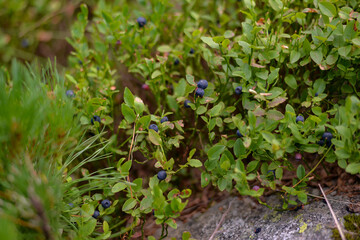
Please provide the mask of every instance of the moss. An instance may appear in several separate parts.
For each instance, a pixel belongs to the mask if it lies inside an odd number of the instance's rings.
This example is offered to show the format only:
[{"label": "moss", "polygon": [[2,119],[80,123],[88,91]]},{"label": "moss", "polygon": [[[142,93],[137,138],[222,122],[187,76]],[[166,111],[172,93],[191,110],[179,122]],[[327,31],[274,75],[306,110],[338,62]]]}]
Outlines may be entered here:
[{"label": "moss", "polygon": [[308,224],[307,224],[303,222],[302,221],[303,225],[301,226],[300,227],[299,233],[303,233],[307,228]]},{"label": "moss", "polygon": [[[350,214],[344,217],[345,236],[347,240],[360,240],[360,215]],[[336,240],[341,240],[341,238],[339,232],[337,228],[333,229],[333,238]]]}]

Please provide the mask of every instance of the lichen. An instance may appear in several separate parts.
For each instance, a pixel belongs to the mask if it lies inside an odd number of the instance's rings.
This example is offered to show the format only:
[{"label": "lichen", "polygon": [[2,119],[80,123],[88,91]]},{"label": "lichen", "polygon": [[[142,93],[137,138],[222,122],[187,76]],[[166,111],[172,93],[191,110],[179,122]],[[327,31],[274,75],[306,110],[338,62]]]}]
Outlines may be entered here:
[{"label": "lichen", "polygon": [[306,222],[301,221],[300,224],[302,223],[304,225],[300,226],[300,228],[299,233],[303,233],[307,228],[308,224],[304,223]]},{"label": "lichen", "polygon": [[[345,236],[347,240],[360,240],[360,215],[350,214],[344,217]],[[341,240],[341,238],[339,232],[337,228],[334,228],[333,231],[333,238],[336,240]]]},{"label": "lichen", "polygon": [[322,227],[321,224],[317,224],[316,227],[315,231],[320,231]]}]

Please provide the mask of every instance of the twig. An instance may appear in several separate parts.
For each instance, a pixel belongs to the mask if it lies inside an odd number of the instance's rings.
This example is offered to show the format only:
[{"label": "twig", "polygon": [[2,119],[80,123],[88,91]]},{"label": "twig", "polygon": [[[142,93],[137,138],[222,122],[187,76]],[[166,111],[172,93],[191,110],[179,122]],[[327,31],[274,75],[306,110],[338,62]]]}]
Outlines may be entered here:
[{"label": "twig", "polygon": [[234,200],[232,200],[229,204],[229,206],[225,213],[222,216],[213,233],[210,237],[209,240],[212,240],[215,236],[219,229],[222,223],[224,222],[225,218],[229,211]]},{"label": "twig", "polygon": [[340,225],[334,212],[332,209],[332,208],[322,188],[320,184],[318,184],[319,187],[322,193],[331,213],[337,227],[342,240],[346,240],[345,236]]},{"label": "twig", "polygon": [[[132,162],[132,156],[131,158],[132,154],[133,146],[135,137],[136,129],[136,123],[137,117],[134,124],[134,125],[132,137],[131,143],[129,151],[128,161],[131,160]],[[131,185],[129,185],[130,188],[131,198],[133,198],[133,195]],[[130,182],[130,178],[128,174],[127,179],[127,181]]]}]

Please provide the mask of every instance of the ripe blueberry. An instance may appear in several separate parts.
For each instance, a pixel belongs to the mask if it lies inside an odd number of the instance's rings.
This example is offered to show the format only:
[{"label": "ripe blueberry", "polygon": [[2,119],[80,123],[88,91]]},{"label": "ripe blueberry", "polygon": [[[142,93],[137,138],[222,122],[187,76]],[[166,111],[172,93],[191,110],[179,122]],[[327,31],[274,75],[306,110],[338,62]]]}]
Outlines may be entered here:
[{"label": "ripe blueberry", "polygon": [[165,179],[167,175],[166,172],[167,171],[162,170],[158,172],[157,177],[160,181]]},{"label": "ripe blueberry", "polygon": [[239,86],[235,88],[235,93],[236,95],[240,95],[242,92],[242,88],[243,87]]},{"label": "ripe blueberry", "polygon": [[319,95],[316,91],[315,96],[316,97]]},{"label": "ripe blueberry", "polygon": [[261,228],[256,228],[254,232],[256,234],[260,232],[261,230]]},{"label": "ripe blueberry", "polygon": [[300,115],[296,117],[296,123],[300,121],[303,122],[304,122],[304,117]]},{"label": "ripe blueberry", "polygon": [[295,159],[299,161],[302,159],[302,155],[300,153],[296,153],[295,155]]},{"label": "ripe blueberry", "polygon": [[101,123],[101,118],[99,116],[95,115],[94,115],[92,119],[91,117],[91,124],[94,124],[94,121],[96,121],[100,123]]},{"label": "ripe blueberry", "polygon": [[100,213],[98,210],[95,210],[93,215],[91,216],[96,219],[99,217]]},{"label": "ripe blueberry", "polygon": [[202,79],[197,83],[197,87],[205,90],[208,86],[208,84],[207,80]]},{"label": "ripe blueberry", "polygon": [[102,200],[101,204],[104,209],[106,209],[110,207],[111,205],[111,204],[110,200],[106,199],[104,200]]},{"label": "ripe blueberry", "polygon": [[74,97],[75,97],[75,95],[73,91],[71,90],[67,90],[66,92],[66,96],[71,98]]},{"label": "ripe blueberry", "polygon": [[318,143],[318,145],[323,146],[324,144],[324,140],[319,140]]},{"label": "ripe blueberry", "polygon": [[79,65],[82,65],[84,63],[80,60],[78,60]]},{"label": "ripe blueberry", "polygon": [[177,66],[180,62],[181,61],[177,58],[176,60],[175,58],[174,65]]},{"label": "ripe blueberry", "polygon": [[332,134],[329,132],[324,132],[323,136],[322,134],[322,139],[327,140],[325,141],[330,141],[332,138]]},{"label": "ripe blueberry", "polygon": [[69,203],[67,204],[71,207],[74,207],[74,204],[73,203]]},{"label": "ripe blueberry", "polygon": [[137,17],[137,21],[140,28],[144,27],[145,26],[147,22],[145,18],[143,17],[139,17],[138,19]]},{"label": "ripe blueberry", "polygon": [[25,48],[29,47],[29,41],[26,39],[22,39],[21,44],[22,47]]},{"label": "ripe blueberry", "polygon": [[166,117],[163,117],[160,121],[160,123],[167,122],[168,121],[168,117],[164,116]]},{"label": "ripe blueberry", "polygon": [[189,53],[192,54],[194,54],[195,50],[192,48],[191,48]]},{"label": "ripe blueberry", "polygon": [[158,132],[158,126],[155,124],[151,124],[149,127],[149,129],[153,129],[154,131]]},{"label": "ripe blueberry", "polygon": [[204,89],[200,88],[197,88],[195,94],[195,95],[199,97],[203,97],[204,95]]},{"label": "ripe blueberry", "polygon": [[243,137],[243,136],[238,129],[236,132],[236,135],[239,137]]},{"label": "ripe blueberry", "polygon": [[184,101],[184,105],[186,108],[190,108],[189,102],[190,103],[192,102],[190,100],[186,100]]}]

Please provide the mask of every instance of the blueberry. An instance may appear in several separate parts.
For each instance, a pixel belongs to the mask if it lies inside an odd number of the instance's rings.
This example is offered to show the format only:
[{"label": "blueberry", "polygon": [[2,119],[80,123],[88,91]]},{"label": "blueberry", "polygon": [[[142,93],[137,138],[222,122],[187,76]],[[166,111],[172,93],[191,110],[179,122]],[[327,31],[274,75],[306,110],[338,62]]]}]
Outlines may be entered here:
[{"label": "blueberry", "polygon": [[160,123],[167,122],[168,120],[169,122],[168,117],[164,116],[166,117],[163,117],[160,121]]},{"label": "blueberry", "polygon": [[304,122],[304,117],[300,115],[296,117],[296,123],[300,121],[300,122]]},{"label": "blueberry", "polygon": [[236,132],[236,135],[239,137],[243,137],[243,136],[238,129]]},{"label": "blueberry", "polygon": [[167,176],[166,171],[162,170],[158,172],[157,177],[160,181],[165,179]]},{"label": "blueberry", "polygon": [[260,232],[261,230],[261,228],[256,228],[254,232],[256,234]]},{"label": "blueberry", "polygon": [[191,48],[189,53],[192,54],[194,54],[195,50],[192,48]]},{"label": "blueberry", "polygon": [[190,100],[186,100],[184,101],[184,105],[186,108],[190,108],[189,102],[190,103],[192,102]]},{"label": "blueberry", "polygon": [[143,17],[139,17],[138,19],[137,17],[137,21],[140,28],[144,27],[145,26],[147,22],[145,18]]},{"label": "blueberry", "polygon": [[82,65],[84,63],[80,60],[78,60],[79,65]]},{"label": "blueberry", "polygon": [[101,123],[101,118],[99,116],[95,115],[94,115],[92,119],[91,117],[91,124],[94,124],[94,121],[96,121],[100,123]]},{"label": "blueberry", "polygon": [[323,141],[325,140],[320,140],[316,143],[318,143],[318,145],[323,146],[325,142]]},{"label": "blueberry", "polygon": [[177,66],[180,62],[181,61],[177,58],[176,60],[175,58],[174,65]]},{"label": "blueberry", "polygon": [[74,207],[74,204],[73,203],[69,203],[67,204],[71,207]]},{"label": "blueberry", "polygon": [[200,88],[197,88],[195,94],[195,95],[199,97],[203,97],[204,95],[204,89]]},{"label": "blueberry", "polygon": [[21,42],[21,46],[24,48],[28,48],[29,46],[29,41],[26,39],[22,39]]},{"label": "blueberry", "polygon": [[106,199],[104,200],[102,200],[101,204],[104,209],[106,209],[110,207],[111,205],[111,204],[110,200]]},{"label": "blueberry", "polygon": [[149,127],[149,129],[153,129],[154,131],[158,132],[158,126],[155,124],[151,124]]},{"label": "blueberry", "polygon": [[91,216],[96,219],[99,217],[100,213],[98,210],[95,210],[93,215]]},{"label": "blueberry", "polygon": [[329,132],[324,132],[323,136],[322,134],[322,139],[326,140],[327,141],[331,141],[332,137],[333,137],[331,133]]},{"label": "blueberry", "polygon": [[315,96],[316,97],[319,95],[316,91]]},{"label": "blueberry", "polygon": [[299,161],[302,159],[302,155],[300,153],[296,153],[295,155],[295,159]]},{"label": "blueberry", "polygon": [[332,143],[332,139],[330,139],[326,141],[326,146],[329,147],[330,147]]},{"label": "blueberry", "polygon": [[235,88],[235,93],[236,95],[240,95],[242,92],[242,88],[243,87],[239,86]]},{"label": "blueberry", "polygon": [[197,87],[205,90],[208,86],[208,84],[207,80],[202,79],[197,83]]},{"label": "blueberry", "polygon": [[75,95],[73,91],[71,90],[67,90],[66,92],[66,96],[71,98],[74,97],[75,97]]}]

